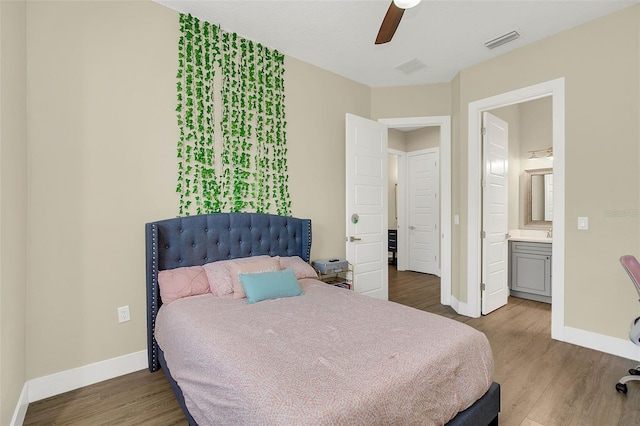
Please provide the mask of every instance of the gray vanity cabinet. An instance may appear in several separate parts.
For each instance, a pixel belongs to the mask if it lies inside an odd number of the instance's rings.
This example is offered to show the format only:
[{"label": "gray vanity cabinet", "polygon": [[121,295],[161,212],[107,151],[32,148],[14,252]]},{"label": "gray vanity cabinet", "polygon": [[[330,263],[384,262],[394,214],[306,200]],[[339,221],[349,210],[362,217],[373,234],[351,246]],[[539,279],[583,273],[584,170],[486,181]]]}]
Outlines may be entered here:
[{"label": "gray vanity cabinet", "polygon": [[551,303],[551,290],[552,274],[551,276],[552,247],[551,243],[528,242],[518,241],[510,241],[510,283],[511,295],[513,296]]}]

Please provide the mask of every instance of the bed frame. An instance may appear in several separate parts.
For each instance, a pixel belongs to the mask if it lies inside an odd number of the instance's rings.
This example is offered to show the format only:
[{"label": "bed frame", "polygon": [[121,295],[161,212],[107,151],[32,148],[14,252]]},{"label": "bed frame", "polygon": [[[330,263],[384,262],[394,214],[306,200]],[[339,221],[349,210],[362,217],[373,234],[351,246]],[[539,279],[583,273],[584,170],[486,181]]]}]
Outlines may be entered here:
[{"label": "bed frame", "polygon": [[[154,333],[156,316],[162,303],[158,285],[158,271],[180,267],[202,265],[208,262],[261,255],[282,256],[299,256],[306,261],[310,261],[311,235],[311,220],[256,213],[221,213],[173,218],[149,223],[145,225],[146,251],[147,323],[148,357],[149,368],[153,373],[162,367],[191,426],[196,424],[186,407],[182,391],[171,375],[162,353],[155,340]],[[493,383],[487,393],[466,410],[457,414],[446,426],[497,426],[500,407],[500,385]]]}]

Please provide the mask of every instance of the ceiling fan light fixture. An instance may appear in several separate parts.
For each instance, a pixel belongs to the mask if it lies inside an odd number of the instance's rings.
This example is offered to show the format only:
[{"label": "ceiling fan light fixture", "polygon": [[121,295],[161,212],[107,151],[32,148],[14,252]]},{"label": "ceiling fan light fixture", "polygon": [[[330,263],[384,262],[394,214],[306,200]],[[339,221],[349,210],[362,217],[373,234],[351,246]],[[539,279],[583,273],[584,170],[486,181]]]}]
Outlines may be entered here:
[{"label": "ceiling fan light fixture", "polygon": [[415,6],[421,2],[421,0],[393,0],[396,6],[402,9],[406,9],[411,8]]}]

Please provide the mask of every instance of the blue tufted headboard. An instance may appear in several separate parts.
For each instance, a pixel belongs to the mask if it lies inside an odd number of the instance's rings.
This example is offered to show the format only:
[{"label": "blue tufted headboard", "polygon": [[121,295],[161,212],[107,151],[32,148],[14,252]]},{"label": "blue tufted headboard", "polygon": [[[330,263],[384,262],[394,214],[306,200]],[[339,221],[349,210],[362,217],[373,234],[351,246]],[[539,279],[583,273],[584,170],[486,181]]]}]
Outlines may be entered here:
[{"label": "blue tufted headboard", "polygon": [[158,284],[158,271],[189,266],[202,265],[209,262],[260,255],[283,256],[299,256],[306,261],[310,259],[311,236],[311,220],[257,213],[221,213],[174,218],[148,223],[145,227],[146,252],[147,312],[147,329],[149,369],[154,372],[159,368],[158,359],[158,348],[154,336],[155,320],[158,310],[162,304]]}]

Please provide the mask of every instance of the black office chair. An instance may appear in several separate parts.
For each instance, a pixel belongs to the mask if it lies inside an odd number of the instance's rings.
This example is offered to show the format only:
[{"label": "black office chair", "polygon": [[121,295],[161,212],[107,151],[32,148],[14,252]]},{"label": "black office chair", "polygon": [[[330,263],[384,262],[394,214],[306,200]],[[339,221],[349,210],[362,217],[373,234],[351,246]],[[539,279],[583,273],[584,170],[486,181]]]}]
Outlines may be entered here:
[{"label": "black office chair", "polygon": [[[640,296],[640,264],[636,258],[632,255],[625,255],[620,258],[620,262],[622,266],[627,272],[632,281],[633,282],[638,293]],[[634,369],[629,369],[629,375],[622,377],[616,385],[616,390],[626,395],[628,390],[626,383],[630,381],[640,381],[640,364]],[[629,333],[630,340],[635,344],[640,346],[640,317],[636,317],[631,323]]]}]

